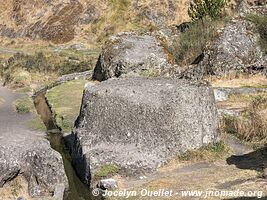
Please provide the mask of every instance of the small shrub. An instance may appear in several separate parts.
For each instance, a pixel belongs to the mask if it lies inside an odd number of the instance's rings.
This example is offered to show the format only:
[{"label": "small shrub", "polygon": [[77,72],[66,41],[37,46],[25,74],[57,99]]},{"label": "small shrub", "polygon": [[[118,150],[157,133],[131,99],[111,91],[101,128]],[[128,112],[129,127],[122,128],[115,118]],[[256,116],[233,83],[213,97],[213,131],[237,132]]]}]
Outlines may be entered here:
[{"label": "small shrub", "polygon": [[190,6],[188,10],[188,13],[192,20],[202,20],[206,17],[209,17],[214,20],[219,19],[222,15],[222,11],[229,1],[227,0],[193,0],[192,2],[191,0]]},{"label": "small shrub", "polygon": [[105,165],[100,168],[96,173],[95,176],[101,178],[101,177],[105,177],[112,176],[116,174],[120,171],[119,167],[113,164],[107,164],[109,165]]},{"label": "small shrub", "polygon": [[17,112],[20,113],[30,113],[33,109],[34,111],[34,106],[32,102],[29,98],[23,98],[25,99],[21,99],[17,101],[15,105],[16,109]]},{"label": "small shrub", "polygon": [[89,70],[92,65],[92,63],[82,62],[77,61],[79,62],[77,62],[69,60],[65,60],[61,65],[59,69],[59,74],[62,75],[69,74],[73,73],[86,71]]},{"label": "small shrub", "polygon": [[175,40],[173,44],[170,48],[170,52],[173,56],[174,57],[176,62],[180,65],[187,66],[191,64],[198,56],[202,54],[205,48],[206,44],[216,38],[217,34],[216,30],[219,22],[218,21],[214,21],[206,20],[203,27],[203,24],[199,21],[197,21],[193,23],[192,24],[188,30],[183,33],[181,33],[181,36]]}]

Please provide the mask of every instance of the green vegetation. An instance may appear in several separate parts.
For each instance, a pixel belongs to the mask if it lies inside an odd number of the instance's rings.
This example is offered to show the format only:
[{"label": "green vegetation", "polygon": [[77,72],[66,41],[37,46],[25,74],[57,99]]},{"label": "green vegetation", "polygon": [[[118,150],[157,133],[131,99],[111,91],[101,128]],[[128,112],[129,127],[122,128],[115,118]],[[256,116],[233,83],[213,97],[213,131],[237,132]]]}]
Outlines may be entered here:
[{"label": "green vegetation", "polygon": [[18,196],[21,189],[22,189],[22,186],[16,179],[12,182],[11,187],[12,187],[11,190],[11,194],[15,197],[17,197]]},{"label": "green vegetation", "polygon": [[27,98],[20,99],[15,102],[15,107],[17,112],[20,113],[29,113],[34,111],[35,110],[33,102],[30,98],[27,97]]},{"label": "green vegetation", "polygon": [[56,115],[56,120],[58,125],[62,128],[63,132],[70,132],[75,120],[79,114],[82,97],[84,88],[84,85],[89,81],[83,80],[80,80],[76,81],[71,81],[63,84],[52,89],[48,91],[47,96],[48,101],[51,106],[53,111]]},{"label": "green vegetation", "polygon": [[260,38],[259,43],[263,51],[267,54],[267,16],[261,15],[255,15],[251,14],[246,17],[246,19],[252,22],[256,25],[257,30],[260,35]]},{"label": "green vegetation", "polygon": [[156,77],[160,76],[160,72],[157,70],[151,69],[147,69],[149,70],[143,70],[140,74],[141,76],[148,77]]},{"label": "green vegetation", "polygon": [[101,167],[99,168],[101,169],[98,169],[95,175],[98,178],[102,178],[115,175],[116,174],[120,171],[120,168],[117,166],[113,164],[107,164],[109,165],[105,165]]},{"label": "green vegetation", "polygon": [[223,10],[229,0],[193,0],[190,4],[188,11],[189,15],[192,19],[192,23],[189,26],[188,30],[182,32],[179,38],[177,38],[169,49],[170,54],[174,57],[178,65],[187,66],[193,63],[197,58],[201,56],[204,51],[206,47],[207,43],[212,42],[218,35],[217,29],[225,23],[226,17],[223,18]]},{"label": "green vegetation", "polygon": [[202,160],[210,161],[214,161],[220,159],[222,159],[230,155],[231,151],[229,147],[222,141],[221,141],[217,143],[216,144],[207,146],[208,147],[203,147],[197,150],[189,151],[178,157],[180,158],[177,158],[181,161],[204,161]]},{"label": "green vegetation", "polygon": [[186,32],[182,33],[180,37],[176,40],[170,48],[170,52],[173,56],[178,64],[180,65],[187,66],[191,64],[198,56],[202,54],[207,43],[215,39],[218,34],[216,30],[219,25],[222,22],[218,21],[205,20],[204,25],[199,21],[194,22]]},{"label": "green vegetation", "polygon": [[190,6],[188,10],[188,13],[192,20],[194,21],[199,20],[203,21],[204,18],[208,17],[214,20],[221,18],[223,10],[226,5],[229,1],[227,0],[193,0],[190,4]]},{"label": "green vegetation", "polygon": [[39,85],[48,83],[55,79],[59,76],[76,72],[80,72],[92,69],[94,66],[99,52],[95,50],[84,50],[82,51],[65,49],[56,51],[51,46],[50,49],[46,48],[42,50],[27,51],[27,54],[25,49],[21,50],[21,52],[15,54],[8,57],[4,57],[0,58],[0,76],[3,80],[5,84],[11,84],[17,87],[27,87],[33,84]]}]

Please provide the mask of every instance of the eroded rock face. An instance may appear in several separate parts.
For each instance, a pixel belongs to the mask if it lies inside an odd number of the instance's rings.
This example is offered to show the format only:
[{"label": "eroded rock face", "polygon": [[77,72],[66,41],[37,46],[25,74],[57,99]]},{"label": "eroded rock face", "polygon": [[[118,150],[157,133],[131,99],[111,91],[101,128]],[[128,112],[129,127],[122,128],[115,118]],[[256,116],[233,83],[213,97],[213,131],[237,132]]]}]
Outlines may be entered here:
[{"label": "eroded rock face", "polygon": [[245,20],[233,20],[226,25],[218,39],[207,47],[205,52],[204,59],[198,64],[190,66],[182,75],[182,77],[191,78],[196,78],[200,79],[206,75],[211,75],[222,76],[226,74],[233,73],[243,72],[250,73],[261,73],[266,74],[267,66],[267,58],[262,51],[258,43],[259,40],[259,36],[256,32],[255,28],[253,24]]},{"label": "eroded rock face", "polygon": [[260,67],[266,64],[264,59],[263,54],[258,44],[258,39],[257,35],[253,31],[254,26],[250,23],[242,20],[238,21],[231,23],[225,27],[223,35],[221,37],[214,45],[213,51],[209,55],[210,67],[212,67],[212,71],[216,74],[223,74],[228,71],[233,70],[237,70],[246,71],[249,67],[256,66]]},{"label": "eroded rock face", "polygon": [[65,174],[63,163],[61,155],[52,149],[48,141],[44,139],[43,140],[33,141],[13,145],[9,143],[0,146],[0,187],[2,187],[5,183],[14,178],[19,174],[21,174],[26,177],[29,185],[29,194],[34,197],[39,196],[46,196],[50,194],[53,194],[57,187],[63,184],[65,189],[69,188],[67,178]]},{"label": "eroded rock face", "polygon": [[152,36],[146,35],[142,36],[131,33],[123,33],[121,34],[110,38],[110,39],[103,48],[103,50],[99,57],[93,76],[94,79],[100,81],[106,80],[110,78],[116,77],[127,76],[140,76],[146,73],[149,75],[149,73],[156,75],[160,75],[167,71],[171,66],[168,62],[162,46],[159,40]]},{"label": "eroded rock face", "polygon": [[188,150],[198,148],[214,142],[218,141],[218,123],[213,92],[210,86],[206,83],[192,82],[181,80],[165,78],[124,78],[120,79],[113,79],[96,84],[88,85],[85,90],[80,115],[76,123],[76,127],[73,132],[75,136],[75,142],[72,151],[72,156],[77,172],[84,182],[89,183],[101,166],[109,164],[118,166],[122,173],[134,176],[153,171],[179,154]]}]

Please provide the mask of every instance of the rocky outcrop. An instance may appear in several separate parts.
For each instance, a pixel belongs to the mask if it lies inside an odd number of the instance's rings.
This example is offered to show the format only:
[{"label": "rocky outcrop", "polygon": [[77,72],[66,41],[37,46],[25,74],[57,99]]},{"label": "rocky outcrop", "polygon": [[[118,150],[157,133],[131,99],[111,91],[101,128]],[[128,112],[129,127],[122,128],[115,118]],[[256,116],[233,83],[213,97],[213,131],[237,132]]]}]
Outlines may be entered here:
[{"label": "rocky outcrop", "polygon": [[198,148],[218,141],[218,124],[213,91],[207,83],[192,82],[181,80],[165,78],[124,78],[120,79],[113,79],[96,84],[88,84],[85,90],[80,115],[77,120],[73,133],[76,137],[72,151],[72,156],[75,168],[82,180],[89,184],[91,179],[93,179],[100,168],[106,165],[113,165],[117,166],[122,174],[137,176],[147,172],[153,171],[179,154],[191,149]]},{"label": "rocky outcrop", "polygon": [[0,188],[7,182],[15,178],[18,174],[22,174],[27,179],[29,186],[29,194],[34,197],[39,196],[48,196],[54,193],[55,190],[63,185],[64,185],[64,189],[68,189],[68,183],[67,178],[65,174],[63,163],[61,155],[52,149],[48,141],[44,139],[43,140],[33,141],[26,141],[19,144],[10,144],[8,141],[5,145],[1,143],[0,150],[0,169],[1,173],[0,178]]},{"label": "rocky outcrop", "polygon": [[245,20],[233,20],[226,25],[218,39],[207,47],[204,53],[204,57],[202,61],[198,64],[190,66],[186,71],[182,73],[182,78],[201,78],[207,75],[211,75],[222,76],[226,74],[247,72],[245,73],[262,73],[266,74],[267,68],[267,58],[261,50],[260,46],[258,44],[259,37],[255,30],[255,28],[252,23]]},{"label": "rocky outcrop", "polygon": [[140,76],[143,74],[157,76],[161,75],[169,70],[171,66],[168,62],[167,57],[161,44],[159,40],[153,36],[145,35],[137,35],[133,33],[123,33],[116,36],[111,37],[109,41],[105,45],[100,55],[96,66],[93,75],[93,79],[100,81],[106,80],[110,78],[116,77],[127,76]]}]

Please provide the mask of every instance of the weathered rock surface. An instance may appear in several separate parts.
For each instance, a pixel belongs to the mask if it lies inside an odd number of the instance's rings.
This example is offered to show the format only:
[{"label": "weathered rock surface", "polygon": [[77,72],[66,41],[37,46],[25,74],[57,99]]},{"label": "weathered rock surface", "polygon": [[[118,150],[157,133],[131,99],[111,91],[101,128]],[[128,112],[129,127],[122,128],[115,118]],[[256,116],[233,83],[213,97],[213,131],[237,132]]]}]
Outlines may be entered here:
[{"label": "weathered rock surface", "polygon": [[56,191],[59,197],[59,187],[64,185],[64,190],[68,188],[68,181],[64,169],[63,161],[60,154],[52,149],[49,142],[45,137],[45,133],[29,130],[27,126],[28,121],[33,119],[32,114],[19,114],[14,111],[13,105],[14,101],[21,97],[23,95],[14,93],[7,89],[0,86],[0,95],[4,102],[0,106],[0,182],[0,188],[4,186],[8,182],[13,179],[19,174],[24,176],[28,183],[28,191],[30,195],[34,197],[45,196],[45,200]]},{"label": "weathered rock surface", "polygon": [[113,79],[96,84],[89,84],[85,90],[80,115],[76,122],[76,128],[72,131],[75,136],[75,142],[72,151],[72,157],[77,171],[80,177],[88,184],[100,167],[108,164],[112,164],[116,165],[120,168],[122,173],[129,175],[138,175],[155,170],[162,165],[179,154],[188,150],[198,148],[214,142],[218,141],[218,122],[213,91],[208,84],[183,80],[164,78],[125,78],[121,79]]},{"label": "weathered rock surface", "polygon": [[222,31],[221,36],[214,42],[208,46],[203,60],[199,64],[190,66],[188,70],[183,73],[182,77],[189,78],[197,78],[201,79],[204,75],[211,75],[222,76],[226,74],[233,73],[243,72],[252,73],[261,73],[266,74],[267,70],[267,58],[262,52],[258,43],[259,36],[256,32],[255,28],[253,24],[247,21],[243,20],[234,20],[229,22],[226,26]]},{"label": "weathered rock surface", "polygon": [[158,39],[152,36],[146,35],[143,36],[132,33],[123,33],[116,36],[110,38],[110,39],[103,48],[102,52],[99,57],[93,76],[94,79],[100,81],[106,80],[113,77],[130,76],[140,76],[145,73],[149,74],[160,75],[167,71],[172,67],[168,62],[167,57],[165,54],[164,49]]},{"label": "weathered rock surface", "polygon": [[55,152],[50,146],[49,142],[45,140],[41,140],[37,141],[31,141],[22,143],[15,145],[5,144],[1,144],[0,149],[0,169],[1,173],[0,178],[0,187],[2,187],[5,183],[14,178],[19,174],[23,174],[26,178],[29,184],[29,192],[31,196],[43,196],[47,195],[52,194],[58,185],[59,184],[64,183],[65,188],[67,188],[68,184],[66,176],[64,171],[63,162],[61,157],[59,153]]}]

